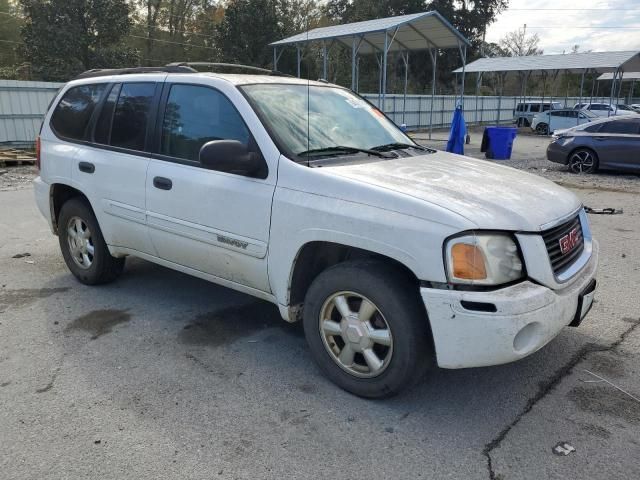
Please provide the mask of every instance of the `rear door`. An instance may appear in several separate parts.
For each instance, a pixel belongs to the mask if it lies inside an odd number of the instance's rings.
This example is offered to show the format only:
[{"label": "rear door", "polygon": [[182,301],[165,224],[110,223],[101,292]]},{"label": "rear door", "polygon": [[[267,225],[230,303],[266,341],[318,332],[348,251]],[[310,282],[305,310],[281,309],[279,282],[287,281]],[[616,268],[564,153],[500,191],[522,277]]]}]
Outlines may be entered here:
[{"label": "rear door", "polygon": [[640,169],[640,118],[636,118],[624,117],[625,118],[616,119],[603,124],[594,138],[594,145],[602,167],[625,169]]},{"label": "rear door", "polygon": [[[256,178],[239,174],[203,168],[199,161],[198,151],[205,143],[215,140],[237,140],[257,152],[261,149],[238,108],[251,110],[243,96],[233,87],[220,83],[219,88],[207,84],[182,84],[179,77],[173,76],[176,82],[166,81],[156,129],[156,156],[151,161],[147,178],[147,218],[151,239],[159,257],[167,261],[265,292],[270,292],[267,273],[267,250],[269,235],[272,199],[275,187],[276,168],[270,168],[266,178]],[[262,151],[276,166],[277,158],[273,151]]]},{"label": "rear door", "polygon": [[153,131],[153,121],[162,86],[162,76],[138,76],[133,80],[111,84],[100,109],[96,113],[93,130],[90,134],[88,144],[80,149],[74,160],[73,177],[90,199],[97,216],[107,244],[150,254],[154,253],[146,225],[145,210],[145,190],[147,170],[149,163],[148,145]]}]

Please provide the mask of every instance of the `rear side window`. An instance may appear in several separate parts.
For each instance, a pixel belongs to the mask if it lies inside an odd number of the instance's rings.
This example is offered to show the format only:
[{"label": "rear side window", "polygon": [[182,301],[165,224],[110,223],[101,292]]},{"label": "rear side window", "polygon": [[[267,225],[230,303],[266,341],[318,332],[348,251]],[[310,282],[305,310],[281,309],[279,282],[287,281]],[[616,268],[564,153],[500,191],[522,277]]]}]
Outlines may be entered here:
[{"label": "rear side window", "polygon": [[530,112],[540,112],[540,105],[536,104],[534,105],[530,105]]},{"label": "rear side window", "polygon": [[117,99],[120,91],[120,85],[115,85],[109,94],[103,106],[96,123],[94,138],[95,142],[101,144],[108,145],[110,141],[113,116]]},{"label": "rear side window", "polygon": [[51,121],[51,125],[56,134],[63,137],[74,140],[84,140],[86,130],[92,115],[99,101],[107,86],[105,83],[99,84],[83,85],[70,88],[65,94],[54,110]]},{"label": "rear side window", "polygon": [[640,122],[630,119],[621,120],[611,121],[603,124],[601,130],[600,128],[600,133],[625,134],[636,134],[640,133]]},{"label": "rear side window", "polygon": [[144,149],[147,129],[148,119],[155,91],[155,83],[123,83],[115,107],[109,144],[113,146],[140,151]]},{"label": "rear side window", "polygon": [[207,142],[215,140],[236,140],[248,146],[250,138],[248,129],[233,105],[223,94],[211,88],[201,86],[176,84],[172,86],[167,100],[162,127],[161,144],[160,154],[187,160],[198,161],[200,148]]}]

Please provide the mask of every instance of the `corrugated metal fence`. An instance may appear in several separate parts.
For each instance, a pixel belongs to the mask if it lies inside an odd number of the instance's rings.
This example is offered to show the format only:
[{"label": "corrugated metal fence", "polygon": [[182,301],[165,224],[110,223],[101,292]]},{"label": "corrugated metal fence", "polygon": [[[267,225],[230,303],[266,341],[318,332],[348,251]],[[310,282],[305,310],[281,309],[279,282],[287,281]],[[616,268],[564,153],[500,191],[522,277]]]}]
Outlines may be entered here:
[{"label": "corrugated metal fence", "polygon": [[42,117],[55,94],[63,84],[46,82],[0,80],[0,145],[23,146],[29,146],[33,144],[38,133]]},{"label": "corrugated metal fence", "polygon": [[[458,97],[451,95],[438,95],[433,98],[433,113],[431,113],[432,99],[430,95],[407,95],[405,110],[403,94],[386,94],[384,112],[398,125],[406,124],[408,129],[429,128],[431,116],[433,127],[448,127],[451,123]],[[495,123],[498,119],[498,108],[500,108],[500,123],[512,122],[514,117],[514,110],[517,104],[524,100],[519,96],[503,96],[501,100],[496,96],[465,96],[464,102],[465,114],[465,121],[469,124],[486,123]],[[570,108],[580,101],[579,97],[556,98],[552,99]],[[379,94],[363,94],[364,97],[375,105],[379,107]],[[609,97],[592,98],[593,102],[609,103]],[[526,102],[541,101],[541,98],[527,97]],[[582,97],[582,104],[590,101],[589,97]],[[622,104],[626,103],[626,99],[619,99],[618,103]],[[640,103],[640,99],[634,99],[632,103]],[[549,102],[549,96],[543,100]]]},{"label": "corrugated metal fence", "polygon": [[[23,146],[32,145],[38,132],[41,120],[51,100],[63,84],[45,82],[0,80],[0,145]],[[457,97],[450,95],[438,95],[433,98],[433,113],[431,113],[432,99],[430,95],[406,95],[406,110],[403,95],[387,94],[385,104],[385,111],[397,125],[406,124],[409,129],[428,128],[432,120],[433,127],[446,127],[450,125],[456,103]],[[522,101],[522,97],[512,96],[499,97],[493,96],[465,96],[465,120],[470,124],[479,123],[495,123],[498,118],[498,108],[500,104],[500,122],[512,122],[515,105]],[[378,106],[379,94],[364,94],[363,96]],[[566,99],[566,106],[572,106],[579,101],[579,97],[570,97]],[[565,104],[565,97],[553,100]],[[608,103],[608,98],[592,99]],[[528,97],[527,101],[540,100]],[[640,103],[640,99],[635,99],[633,103]],[[582,102],[588,102],[589,98],[585,97]],[[620,99],[619,103],[625,103],[625,99]]]}]

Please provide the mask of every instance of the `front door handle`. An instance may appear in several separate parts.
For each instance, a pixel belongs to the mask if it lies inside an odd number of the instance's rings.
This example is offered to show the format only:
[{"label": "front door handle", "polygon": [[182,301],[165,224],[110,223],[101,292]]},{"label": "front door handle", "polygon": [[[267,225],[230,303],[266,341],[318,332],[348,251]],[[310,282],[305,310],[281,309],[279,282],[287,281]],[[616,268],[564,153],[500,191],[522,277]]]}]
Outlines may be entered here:
[{"label": "front door handle", "polygon": [[93,163],[81,161],[78,165],[79,170],[83,172],[91,174],[95,172],[95,166]]},{"label": "front door handle", "polygon": [[153,184],[156,188],[164,190],[171,190],[172,186],[172,182],[170,179],[163,177],[154,177],[153,182]]}]

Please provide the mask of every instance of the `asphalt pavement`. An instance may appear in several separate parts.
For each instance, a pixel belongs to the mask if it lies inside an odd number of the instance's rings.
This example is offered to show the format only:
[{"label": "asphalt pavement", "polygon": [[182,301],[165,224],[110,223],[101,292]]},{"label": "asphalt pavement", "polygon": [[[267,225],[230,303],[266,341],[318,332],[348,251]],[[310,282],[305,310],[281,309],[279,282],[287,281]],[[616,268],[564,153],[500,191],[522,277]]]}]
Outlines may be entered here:
[{"label": "asphalt pavement", "polygon": [[[36,209],[31,187],[0,192],[0,479],[156,479],[160,478],[201,479],[350,478],[443,479],[640,478],[640,302],[637,291],[640,280],[640,194],[581,188],[575,191],[588,205],[624,208],[623,215],[591,216],[594,234],[601,244],[599,286],[594,307],[580,328],[566,328],[554,341],[527,359],[504,366],[462,370],[434,370],[417,387],[400,396],[377,402],[348,395],[322,377],[310,358],[300,326],[285,323],[270,304],[144,261],[129,258],[123,277],[108,286],[88,287],[77,283],[63,264],[57,241]],[[558,443],[567,456],[552,453]]]}]

